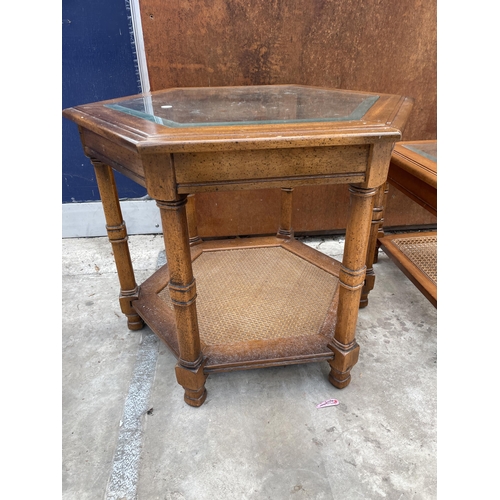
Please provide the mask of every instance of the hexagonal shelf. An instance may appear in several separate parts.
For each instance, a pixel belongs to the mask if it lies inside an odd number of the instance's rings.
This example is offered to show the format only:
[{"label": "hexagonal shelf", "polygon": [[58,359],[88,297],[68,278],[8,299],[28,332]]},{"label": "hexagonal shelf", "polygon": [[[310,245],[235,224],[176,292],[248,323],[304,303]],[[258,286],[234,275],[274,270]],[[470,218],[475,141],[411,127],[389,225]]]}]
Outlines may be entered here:
[{"label": "hexagonal shelf", "polygon": [[[315,250],[295,240],[267,237],[204,242],[192,248],[193,271],[196,281],[198,322],[203,354],[207,359],[206,372],[224,371],[332,359],[333,353],[326,345],[333,338],[339,282],[338,277],[339,263]],[[134,302],[134,307],[156,334],[178,355],[174,310],[168,288],[168,263],[141,286],[140,298]]]}]

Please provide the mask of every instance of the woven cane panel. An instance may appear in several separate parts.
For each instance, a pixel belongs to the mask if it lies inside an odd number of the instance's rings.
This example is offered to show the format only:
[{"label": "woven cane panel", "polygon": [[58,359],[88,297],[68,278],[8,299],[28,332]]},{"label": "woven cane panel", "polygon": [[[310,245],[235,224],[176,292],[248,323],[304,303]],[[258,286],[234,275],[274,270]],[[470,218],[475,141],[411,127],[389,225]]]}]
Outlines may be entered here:
[{"label": "woven cane panel", "polygon": [[401,238],[396,238],[392,240],[394,245],[398,247],[416,267],[417,267],[433,281],[437,286],[437,235],[430,236],[416,236]]},{"label": "woven cane panel", "polygon": [[[205,252],[193,262],[193,271],[196,278],[198,322],[201,340],[208,345],[232,344],[253,340],[265,340],[318,334],[324,321],[338,284],[338,278],[280,247],[269,247]],[[158,295],[172,307],[167,286]]]}]

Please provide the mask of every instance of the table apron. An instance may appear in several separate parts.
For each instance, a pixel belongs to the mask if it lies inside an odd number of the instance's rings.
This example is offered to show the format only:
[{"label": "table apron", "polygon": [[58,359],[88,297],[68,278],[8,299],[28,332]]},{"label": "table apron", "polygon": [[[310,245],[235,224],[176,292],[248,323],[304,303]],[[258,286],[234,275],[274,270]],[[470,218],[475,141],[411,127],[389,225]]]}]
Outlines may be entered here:
[{"label": "table apron", "polygon": [[437,189],[429,184],[408,172],[391,164],[389,171],[388,179],[389,183],[395,187],[432,214],[437,216]]},{"label": "table apron", "polygon": [[[333,146],[289,148],[270,150],[247,150],[231,151],[147,154],[143,156],[137,149],[113,142],[88,130],[82,130],[86,155],[101,161],[142,186],[156,189],[161,178],[169,185],[168,192],[172,198],[172,193],[185,194],[200,192],[261,189],[295,187],[309,185],[378,183],[378,177],[384,177],[379,170],[386,170],[385,149],[391,148],[390,144],[374,145],[366,144],[343,146]],[[158,193],[149,192],[150,196],[158,199]],[[156,165],[150,169],[151,160]],[[159,199],[168,199],[160,194]]]},{"label": "table apron", "polygon": [[174,165],[177,183],[181,185],[186,184],[195,184],[235,182],[247,182],[251,180],[268,180],[286,178],[293,178],[326,177],[344,175],[361,174],[366,172],[370,149],[369,145],[358,145],[354,146],[290,148],[268,150],[223,151],[200,153],[180,153],[174,154]]},{"label": "table apron", "polygon": [[336,174],[321,176],[295,177],[288,177],[268,179],[254,179],[246,181],[233,181],[181,184],[176,185],[178,194],[187,194],[199,192],[212,192],[219,191],[264,189],[283,188],[292,188],[301,186],[314,185],[347,184],[362,184],[365,180],[365,176],[363,172],[358,174]]}]

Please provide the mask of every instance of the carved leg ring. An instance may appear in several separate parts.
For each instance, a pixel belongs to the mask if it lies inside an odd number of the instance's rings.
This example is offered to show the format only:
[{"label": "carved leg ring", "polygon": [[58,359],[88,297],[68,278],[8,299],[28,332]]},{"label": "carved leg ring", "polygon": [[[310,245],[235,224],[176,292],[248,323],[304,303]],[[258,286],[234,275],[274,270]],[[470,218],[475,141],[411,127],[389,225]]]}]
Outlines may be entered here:
[{"label": "carved leg ring", "polygon": [[106,221],[106,227],[109,240],[112,246],[115,263],[120,284],[120,293],[119,300],[121,309],[127,318],[128,328],[131,330],[138,330],[143,328],[144,323],[133,307],[132,302],[138,297],[139,289],[135,280],[134,272],[128,246],[128,239],[125,222],[123,220],[115,181],[112,168],[96,159],[90,158],[94,167]]},{"label": "carved leg ring", "polygon": [[343,259],[339,275],[339,301],[334,339],[327,345],[334,352],[334,358],[329,361],[331,369],[329,376],[330,383],[338,388],[344,388],[351,382],[350,370],[357,363],[359,354],[359,346],[355,339],[355,332],[358,315],[361,292],[365,280],[366,268],[365,261],[372,217],[373,200],[376,190],[372,188],[362,188],[351,184],[350,189],[350,212],[347,228]]},{"label": "carved leg ring", "polygon": [[365,282],[362,291],[360,303],[360,308],[365,308],[368,304],[368,295],[374,287],[376,278],[373,266],[375,262],[378,253],[377,246],[377,239],[380,233],[383,222],[383,204],[385,195],[383,185],[377,189],[377,190],[374,200],[374,207],[373,209],[369,240],[366,259],[366,273]]},{"label": "carved leg ring", "polygon": [[196,283],[193,276],[191,259],[189,234],[186,209],[186,195],[177,200],[171,201],[157,201],[161,214],[165,245],[170,274],[169,289],[171,299],[174,307],[179,347],[179,359],[175,370],[178,383],[185,389],[184,401],[191,406],[198,407],[202,405],[206,398],[205,382],[208,375],[204,373],[205,360],[202,355],[199,333],[196,305]]}]

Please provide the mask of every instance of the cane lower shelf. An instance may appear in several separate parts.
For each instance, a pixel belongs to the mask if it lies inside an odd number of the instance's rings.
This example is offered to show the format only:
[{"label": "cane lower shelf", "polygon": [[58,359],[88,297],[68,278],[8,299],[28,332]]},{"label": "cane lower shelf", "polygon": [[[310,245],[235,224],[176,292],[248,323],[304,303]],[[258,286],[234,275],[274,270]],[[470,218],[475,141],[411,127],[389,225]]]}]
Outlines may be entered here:
[{"label": "cane lower shelf", "polygon": [[[338,297],[338,278],[340,263],[298,241],[272,237],[262,237],[203,242],[191,249],[193,271],[196,277],[198,321],[202,349],[207,359],[206,371],[211,372],[299,363],[332,359],[333,353],[327,346],[333,337]],[[169,275],[168,263],[141,286],[141,291],[134,307],[144,320],[178,357],[179,349],[176,333],[175,314],[168,287]]]},{"label": "cane lower shelf", "polygon": [[386,235],[378,240],[380,245],[385,252],[433,305],[437,307],[437,231],[430,232],[422,232],[390,235]]},{"label": "cane lower shelf", "polygon": [[[399,139],[413,104],[412,99],[393,95],[293,85],[173,89],[78,106],[64,111],[64,115],[77,123],[84,150],[94,166],[120,282],[120,304],[130,329],[138,330],[147,324],[177,355],[176,378],[184,390],[184,399],[190,406],[200,406],[206,399],[205,380],[211,372],[326,360],[330,365],[329,381],[338,389],[348,386],[359,351],[355,333],[361,289],[365,280],[367,247],[372,223],[373,198],[379,186],[385,183],[393,144]],[[208,191],[262,189],[280,188],[281,218],[276,236],[202,242],[198,235],[194,206],[195,193]],[[322,184],[349,184],[350,206],[342,264],[294,240],[292,192],[295,186]],[[114,177],[115,170],[146,187],[150,197],[156,200],[160,211],[168,263],[142,284],[136,282]]]}]

